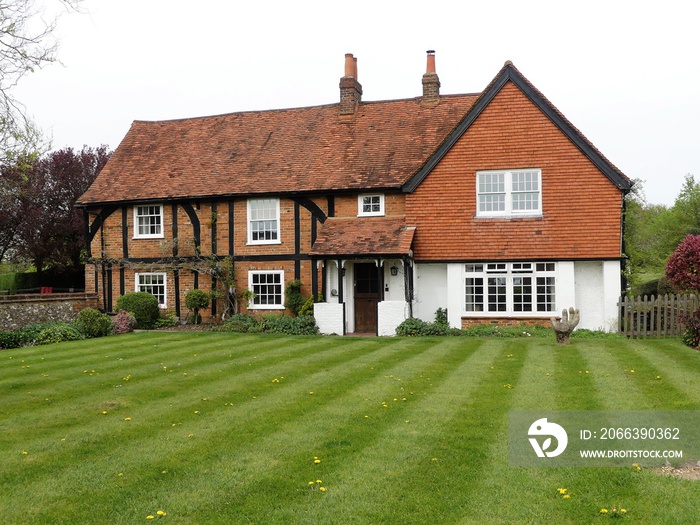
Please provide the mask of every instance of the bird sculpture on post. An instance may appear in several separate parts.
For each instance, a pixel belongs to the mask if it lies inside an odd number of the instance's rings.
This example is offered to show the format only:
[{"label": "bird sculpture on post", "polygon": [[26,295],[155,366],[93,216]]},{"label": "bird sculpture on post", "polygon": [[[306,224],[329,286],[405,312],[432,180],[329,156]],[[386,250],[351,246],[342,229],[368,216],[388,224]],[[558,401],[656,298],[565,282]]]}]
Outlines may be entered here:
[{"label": "bird sculpture on post", "polygon": [[557,344],[569,344],[570,340],[570,335],[578,324],[580,320],[579,310],[571,307],[568,310],[564,309],[560,320],[555,317],[550,318],[556,337]]}]

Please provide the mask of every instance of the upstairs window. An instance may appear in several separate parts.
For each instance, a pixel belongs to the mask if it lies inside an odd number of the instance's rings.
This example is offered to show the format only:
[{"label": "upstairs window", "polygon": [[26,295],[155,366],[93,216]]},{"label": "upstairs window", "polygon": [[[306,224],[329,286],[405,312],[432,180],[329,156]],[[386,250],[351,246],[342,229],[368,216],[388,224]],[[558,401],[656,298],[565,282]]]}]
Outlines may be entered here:
[{"label": "upstairs window", "polygon": [[372,195],[360,195],[358,198],[358,216],[385,216],[384,198],[384,194],[374,194]]},{"label": "upstairs window", "polygon": [[138,205],[134,207],[134,238],[163,238],[163,207],[160,205]]},{"label": "upstairs window", "polygon": [[477,172],[476,188],[477,194],[477,217],[507,217],[530,216],[542,216],[541,169],[527,169],[525,170],[484,171]]},{"label": "upstairs window", "polygon": [[280,210],[280,203],[279,199],[250,199],[248,202],[248,244],[278,244],[281,242],[279,232]]}]

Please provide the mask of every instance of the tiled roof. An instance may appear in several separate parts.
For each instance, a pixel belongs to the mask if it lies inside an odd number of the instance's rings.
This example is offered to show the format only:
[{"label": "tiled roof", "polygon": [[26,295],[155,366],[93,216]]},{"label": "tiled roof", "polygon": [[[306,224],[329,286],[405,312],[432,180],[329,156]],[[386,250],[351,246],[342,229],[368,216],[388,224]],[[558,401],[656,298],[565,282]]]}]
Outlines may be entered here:
[{"label": "tiled roof", "polygon": [[370,255],[374,257],[408,255],[411,249],[415,228],[406,226],[404,217],[359,217],[357,218],[328,218],[324,223],[310,253],[311,257],[338,257]]},{"label": "tiled roof", "polygon": [[341,117],[338,104],[292,109],[237,113],[199,118],[154,122],[136,121],[91,187],[78,201],[79,205],[136,201],[259,194],[322,192],[332,190],[398,188],[417,172],[472,106],[478,95],[451,95],[442,97],[437,105],[421,104],[421,98],[390,101],[360,103],[356,115]]}]

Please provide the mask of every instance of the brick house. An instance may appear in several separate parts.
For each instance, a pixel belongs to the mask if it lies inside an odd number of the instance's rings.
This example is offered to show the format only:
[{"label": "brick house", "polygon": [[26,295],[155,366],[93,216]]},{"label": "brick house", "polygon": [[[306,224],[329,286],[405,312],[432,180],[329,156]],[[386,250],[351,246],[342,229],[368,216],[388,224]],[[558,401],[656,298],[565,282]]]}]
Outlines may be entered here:
[{"label": "brick house", "polygon": [[[409,315],[432,321],[438,308],[447,308],[450,325],[461,328],[476,323],[542,323],[571,305],[581,309],[581,327],[609,329],[616,318],[616,302],[621,290],[622,235],[624,199],[632,184],[508,61],[482,93],[457,95],[442,95],[433,52],[428,52],[422,97],[366,103],[357,76],[357,59],[346,54],[338,104],[291,109],[245,112],[198,118],[153,122],[135,121],[99,177],[78,202],[86,217],[89,257],[86,277],[87,289],[98,293],[103,309],[112,311],[120,294],[137,290],[153,292],[163,308],[183,318],[185,293],[194,288],[230,292],[253,291],[254,298],[240,303],[240,311],[284,311],[284,285],[294,278],[303,281],[302,294],[323,297],[314,309],[319,327],[326,333],[372,332],[388,336]],[[217,318],[227,302],[219,298],[208,313]]]}]

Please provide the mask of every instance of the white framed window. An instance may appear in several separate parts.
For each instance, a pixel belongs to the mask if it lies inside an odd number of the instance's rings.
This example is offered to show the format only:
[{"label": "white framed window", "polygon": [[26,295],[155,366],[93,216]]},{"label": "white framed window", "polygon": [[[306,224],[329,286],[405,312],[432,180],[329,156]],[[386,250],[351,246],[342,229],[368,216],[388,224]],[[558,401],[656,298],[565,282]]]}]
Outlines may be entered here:
[{"label": "white framed window", "polygon": [[134,238],[164,238],[163,225],[163,206],[159,204],[152,204],[150,205],[138,205],[134,206]]},{"label": "white framed window", "polygon": [[284,271],[249,271],[248,276],[249,288],[255,295],[248,305],[249,309],[284,309]]},{"label": "white framed window", "polygon": [[385,216],[384,195],[382,194],[368,194],[358,196],[358,216]]},{"label": "white framed window", "polygon": [[281,243],[279,230],[280,214],[280,203],[279,199],[250,199],[247,201],[248,221],[248,244],[277,244]]},{"label": "white framed window", "polygon": [[531,262],[503,263],[467,263],[464,268],[464,285],[465,295],[464,310],[467,314],[504,315],[542,315],[556,310],[556,263]]},{"label": "white framed window", "polygon": [[476,180],[477,217],[506,217],[529,216],[542,216],[541,169],[533,168],[534,169],[477,171]]},{"label": "white framed window", "polygon": [[151,294],[156,297],[160,308],[165,309],[167,306],[167,278],[166,273],[135,273],[135,292],[146,292]]}]

